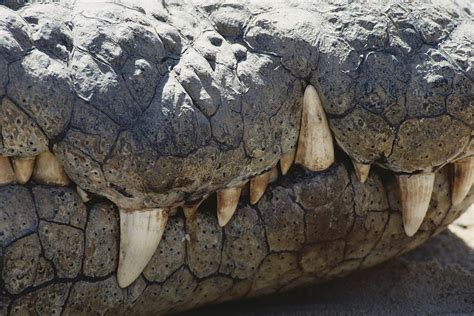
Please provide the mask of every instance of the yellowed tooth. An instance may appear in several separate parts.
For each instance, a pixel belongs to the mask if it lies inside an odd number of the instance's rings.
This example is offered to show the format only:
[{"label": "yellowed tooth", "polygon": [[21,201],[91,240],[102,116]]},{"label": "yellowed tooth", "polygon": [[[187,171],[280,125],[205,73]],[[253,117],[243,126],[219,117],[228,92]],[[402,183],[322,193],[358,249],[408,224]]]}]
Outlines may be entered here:
[{"label": "yellowed tooth", "polygon": [[452,205],[458,205],[462,202],[469,192],[474,181],[474,157],[469,157],[456,161],[453,165],[453,176],[451,198],[452,196]]},{"label": "yellowed tooth", "polygon": [[257,203],[263,195],[268,185],[271,173],[271,171],[267,171],[260,175],[253,177],[250,181],[250,203],[253,205]]},{"label": "yellowed tooth", "polygon": [[174,217],[175,216],[178,214],[178,207],[174,207],[170,208],[168,212],[168,216]]},{"label": "yellowed tooth", "polygon": [[333,141],[326,116],[316,89],[312,85],[307,85],[304,95],[303,106],[300,131],[295,162],[312,171],[319,171],[324,170],[331,166],[334,162],[334,148]]},{"label": "yellowed tooth", "polygon": [[15,180],[15,174],[14,172],[9,158],[7,157],[0,156],[0,185],[5,185],[13,183]]},{"label": "yellowed tooth", "polygon": [[433,189],[435,177],[435,173],[420,173],[422,174],[404,175],[398,175],[397,180],[399,184],[404,227],[406,234],[411,237],[417,232],[423,221],[429,206]]},{"label": "yellowed tooth", "polygon": [[278,180],[279,174],[277,166],[275,166],[270,170],[269,183],[273,183]]},{"label": "yellowed tooth", "polygon": [[35,162],[35,158],[31,157],[27,158],[14,158],[12,159],[13,167],[15,174],[16,182],[20,184],[24,184],[28,182],[30,179],[32,175],[34,167]]},{"label": "yellowed tooth", "polygon": [[284,154],[283,155],[280,160],[280,167],[282,175],[286,175],[288,171],[293,164],[295,159],[296,152],[296,148]]},{"label": "yellowed tooth", "polygon": [[238,187],[225,188],[217,193],[217,212],[218,222],[221,227],[223,227],[227,224],[234,214],[238,204],[242,188],[240,186]]},{"label": "yellowed tooth", "polygon": [[36,182],[44,184],[52,185],[65,186],[70,183],[69,179],[65,173],[63,167],[58,159],[50,152],[42,152],[37,158],[35,163],[35,167],[33,173],[33,178]]},{"label": "yellowed tooth", "polygon": [[192,203],[182,206],[183,212],[187,220],[188,219],[193,219],[199,207],[202,203],[202,202],[208,197],[206,196],[201,199]]},{"label": "yellowed tooth", "polygon": [[361,183],[365,183],[369,175],[371,166],[370,164],[364,164],[353,161],[352,160],[356,175],[358,179]]},{"label": "yellowed tooth", "polygon": [[90,194],[82,189],[78,186],[76,186],[76,190],[79,196],[84,203],[90,202],[91,198]]},{"label": "yellowed tooth", "polygon": [[157,208],[144,210],[130,211],[120,210],[120,245],[119,262],[117,272],[117,280],[120,287],[126,288],[138,278],[152,257],[160,242],[168,219],[168,214],[166,210]]}]

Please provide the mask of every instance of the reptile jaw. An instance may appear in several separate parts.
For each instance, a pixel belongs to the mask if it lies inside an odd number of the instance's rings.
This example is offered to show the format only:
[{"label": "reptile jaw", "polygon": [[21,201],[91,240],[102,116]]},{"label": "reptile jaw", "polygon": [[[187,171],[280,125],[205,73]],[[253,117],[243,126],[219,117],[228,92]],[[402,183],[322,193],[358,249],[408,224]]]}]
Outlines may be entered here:
[{"label": "reptile jaw", "polygon": [[[172,1],[166,11],[152,6],[137,10],[113,5],[75,7],[58,18],[57,30],[50,34],[48,10],[27,8],[21,13],[0,12],[0,31],[15,48],[14,55],[0,40],[0,71],[6,71],[13,80],[7,81],[0,77],[0,122],[4,144],[0,153],[0,182],[28,185],[2,188],[1,193],[31,191],[30,176],[36,183],[67,185],[69,176],[87,207],[87,217],[101,197],[109,198],[119,208],[120,246],[96,250],[99,255],[121,248],[106,272],[115,287],[114,268],[118,257],[117,284],[132,291],[141,287],[156,288],[154,281],[167,290],[180,269],[190,276],[183,280],[212,281],[215,277],[244,283],[242,293],[261,292],[269,284],[276,289],[291,288],[293,280],[273,281],[286,263],[316,279],[368,266],[413,247],[444,225],[457,213],[450,206],[438,215],[438,199],[445,204],[446,186],[432,194],[435,173],[444,163],[453,163],[452,204],[459,204],[472,186],[472,151],[458,160],[472,134],[470,110],[455,82],[463,75],[461,62],[443,54],[451,48],[428,44],[426,37],[418,48],[397,31],[400,26],[409,24],[395,6],[375,17],[374,32],[383,24],[371,47],[363,47],[338,31],[351,29],[351,21],[344,16],[344,8],[328,11],[303,7],[278,9],[244,8],[254,12],[237,25],[227,25],[227,13],[218,28],[212,21],[222,13],[204,2],[195,12]],[[182,241],[175,264],[157,279],[150,270],[165,268],[163,252],[174,256],[165,230]],[[36,292],[36,280],[24,287],[11,277],[8,292],[12,295]],[[78,284],[78,276],[96,276],[95,271],[79,270],[63,279]],[[282,175],[286,175],[294,163],[301,164],[264,194],[266,187],[278,177],[278,158]],[[347,157],[335,163],[334,141],[351,158],[355,174]],[[246,273],[233,272],[255,253],[262,258],[246,266]],[[439,140],[434,151],[422,144],[432,132]],[[264,243],[244,243],[255,227]],[[42,245],[49,237],[46,229],[37,234],[33,227],[30,237],[41,236]],[[372,200],[361,197],[382,192],[383,197],[372,206]],[[45,227],[56,219],[35,214]],[[213,265],[201,260],[206,253],[216,254]],[[206,237],[216,232],[223,238],[214,244]],[[431,157],[412,154],[421,146]],[[21,29],[2,24],[5,16]],[[279,239],[286,233],[294,239],[287,244]],[[438,110],[438,98],[444,100],[445,112]],[[380,170],[373,164],[395,172],[395,177]],[[248,195],[249,205],[238,201],[242,195]],[[224,257],[233,252],[238,259],[225,261]],[[49,252],[47,260],[58,259],[57,253]],[[437,178],[448,184],[444,170]],[[283,19],[287,13],[298,18],[294,21]],[[454,33],[445,41],[456,44]],[[155,260],[139,275],[155,253]],[[200,203],[215,193],[200,209]],[[319,195],[329,195],[318,204]],[[249,257],[240,256],[248,247]],[[222,251],[212,252],[210,245]],[[337,178],[336,185],[326,185]],[[177,210],[182,207],[185,219]]]},{"label": "reptile jaw", "polygon": [[[122,287],[128,287],[143,271],[158,247],[168,219],[168,208],[130,210],[120,208],[120,254],[117,275],[118,284]],[[297,148],[281,157],[280,166],[283,175],[287,173],[293,163],[299,164],[311,171],[323,171],[334,163],[334,147],[330,129],[317,92],[313,86],[308,85],[305,91],[302,110],[302,119]],[[69,181],[58,159],[50,152],[44,152],[35,158],[13,159],[13,168],[8,158],[4,157],[0,158],[0,180],[5,184],[16,182],[22,184],[26,183],[32,174],[36,182],[54,185],[67,185]],[[417,232],[422,223],[429,205],[434,183],[434,173],[423,173],[411,175],[397,175],[401,196],[401,201],[404,227],[407,235],[412,236]],[[453,205],[462,202],[474,180],[473,156],[454,162],[454,174],[452,188]],[[225,226],[231,219],[237,207],[245,182],[217,191],[217,216],[220,227]],[[255,205],[262,196],[277,168],[273,168],[249,179],[249,187],[250,203]],[[352,162],[360,182],[365,183],[370,171],[370,165]],[[181,205],[188,220],[192,220],[204,198],[190,206]],[[82,199],[87,202],[89,194],[77,186],[78,191]]]}]

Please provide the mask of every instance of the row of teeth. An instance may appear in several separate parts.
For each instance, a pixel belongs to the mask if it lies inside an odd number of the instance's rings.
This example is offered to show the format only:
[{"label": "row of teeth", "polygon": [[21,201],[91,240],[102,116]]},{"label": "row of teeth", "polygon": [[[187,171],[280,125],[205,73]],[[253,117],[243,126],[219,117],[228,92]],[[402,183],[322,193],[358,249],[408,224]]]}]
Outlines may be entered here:
[{"label": "row of teeth", "polygon": [[63,186],[70,184],[70,181],[65,172],[62,165],[55,155],[49,152],[44,152],[35,157],[15,158],[11,158],[0,156],[0,185],[6,185],[15,183],[20,184],[26,184],[31,178],[37,183],[50,185]]},{"label": "row of teeth", "polygon": [[[167,222],[169,214],[177,209],[156,208],[130,211],[120,208],[120,249],[117,279],[121,287],[126,288],[137,279],[152,257],[159,244]],[[326,116],[316,89],[310,85],[305,89],[300,130],[297,148],[283,155],[280,160],[280,171],[284,176],[294,163],[298,164],[311,171],[321,171],[330,167],[335,161],[333,140]],[[64,186],[70,183],[59,160],[51,152],[44,152],[37,156],[30,158],[10,158],[0,156],[0,186],[14,183],[25,184],[32,178],[36,183]],[[435,177],[433,171],[416,174],[396,175],[400,192],[404,228],[407,235],[412,236],[417,232],[423,221],[430,203]],[[257,203],[264,194],[269,183],[274,182],[278,177],[278,170],[276,166],[271,169],[245,182],[220,190],[217,194],[217,216],[219,225],[223,227],[229,222],[236,210],[241,194],[248,194],[251,205]],[[458,205],[464,200],[474,181],[474,156],[454,161],[451,197],[453,205]],[[363,183],[368,179],[371,165],[353,161],[354,168],[359,181]],[[181,206],[186,219],[193,220],[199,206],[208,196],[199,201]],[[90,198],[88,193],[77,187],[78,193],[86,203]]]}]

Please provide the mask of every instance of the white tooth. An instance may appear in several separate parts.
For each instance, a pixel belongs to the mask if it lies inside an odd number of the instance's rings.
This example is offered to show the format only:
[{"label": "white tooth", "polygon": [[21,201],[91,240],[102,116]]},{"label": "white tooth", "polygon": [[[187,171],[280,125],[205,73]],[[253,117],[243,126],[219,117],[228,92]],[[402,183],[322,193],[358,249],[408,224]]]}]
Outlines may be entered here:
[{"label": "white tooth", "polygon": [[53,185],[64,186],[68,185],[70,181],[64,171],[63,167],[60,162],[55,156],[55,155],[49,152],[43,152],[37,157],[33,174],[33,178],[36,182],[44,184]]},{"label": "white tooth", "polygon": [[369,175],[370,170],[371,166],[370,164],[366,164],[358,163],[352,160],[356,175],[358,179],[361,183],[365,183]]},{"label": "white tooth", "polygon": [[12,159],[13,167],[15,174],[16,182],[20,184],[24,184],[27,183],[30,179],[32,175],[35,162],[35,158],[31,157],[32,158],[14,158]]},{"label": "white tooth", "polygon": [[76,186],[76,190],[79,196],[84,203],[86,203],[90,201],[91,199],[90,194],[82,189],[78,186]]},{"label": "white tooth", "polygon": [[422,174],[406,175],[398,175],[397,178],[401,195],[401,205],[403,216],[404,229],[407,235],[411,237],[417,232],[423,221],[429,206],[433,189],[435,177],[435,173],[420,173]]},{"label": "white tooth", "polygon": [[253,177],[250,181],[250,203],[253,205],[257,203],[263,195],[268,185],[271,173],[271,171],[268,171],[260,175]]},{"label": "white tooth", "polygon": [[224,227],[229,221],[232,217],[236,210],[239,201],[240,195],[242,188],[240,187],[233,187],[231,188],[227,188],[222,190],[217,193],[217,212],[218,222],[221,227]]},{"label": "white tooth", "polygon": [[120,287],[123,288],[127,287],[138,278],[152,257],[159,244],[167,222],[168,214],[166,210],[162,209],[152,209],[136,211],[127,211],[120,209],[120,246],[119,261],[117,273],[117,280]]},{"label": "white tooth", "polygon": [[279,175],[277,166],[274,166],[270,171],[269,183],[273,183],[278,180]]},{"label": "white tooth", "polygon": [[294,149],[291,150],[291,151],[284,154],[283,155],[280,160],[280,167],[282,174],[282,175],[286,175],[288,171],[293,164],[295,159],[296,152],[296,148]]},{"label": "white tooth", "polygon": [[468,157],[454,162],[454,166],[452,186],[452,205],[458,205],[462,202],[469,192],[474,181],[474,157]]},{"label": "white tooth", "polygon": [[15,180],[15,174],[14,172],[9,158],[7,157],[0,156],[0,185],[5,185],[13,183]]},{"label": "white tooth", "polygon": [[306,168],[312,171],[319,171],[327,169],[334,161],[334,148],[333,141],[327,119],[319,97],[317,92],[313,86],[308,85],[304,93],[303,108],[301,121],[301,125],[295,162],[302,165]]}]

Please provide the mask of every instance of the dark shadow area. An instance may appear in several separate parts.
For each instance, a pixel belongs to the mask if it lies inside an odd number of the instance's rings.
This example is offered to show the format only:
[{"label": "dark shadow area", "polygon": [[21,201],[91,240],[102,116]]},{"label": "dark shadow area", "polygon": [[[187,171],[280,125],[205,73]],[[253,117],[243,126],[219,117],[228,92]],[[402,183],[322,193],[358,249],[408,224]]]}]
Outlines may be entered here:
[{"label": "dark shadow area", "polygon": [[[344,278],[287,293],[283,293],[261,298],[227,303],[196,310],[182,315],[308,315],[313,313],[374,314],[388,313],[395,314],[414,314],[464,313],[474,312],[474,250],[460,237],[448,229],[415,250],[381,265],[366,270],[358,271]],[[457,231],[470,236],[474,235],[473,228],[456,226]]]},{"label": "dark shadow area", "polygon": [[25,5],[25,0],[0,0],[0,5],[3,5],[15,10],[16,10]]}]

